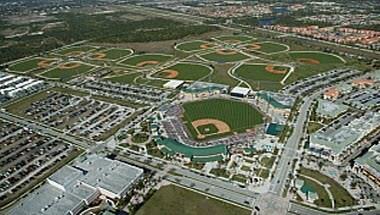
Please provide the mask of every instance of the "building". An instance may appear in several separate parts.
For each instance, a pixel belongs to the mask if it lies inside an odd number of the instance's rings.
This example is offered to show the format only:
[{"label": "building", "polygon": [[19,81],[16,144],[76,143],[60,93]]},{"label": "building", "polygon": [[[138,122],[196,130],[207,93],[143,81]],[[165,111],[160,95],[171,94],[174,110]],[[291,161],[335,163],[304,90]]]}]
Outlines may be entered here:
[{"label": "building", "polygon": [[380,188],[380,143],[376,143],[378,144],[373,146],[369,149],[369,151],[359,158],[355,160],[354,171],[355,169],[358,174],[358,175],[379,188]]},{"label": "building", "polygon": [[23,215],[36,214],[40,215],[63,214],[73,215],[77,214],[85,208],[101,195],[103,195],[111,199],[117,200],[123,197],[130,191],[133,186],[143,175],[143,170],[139,168],[117,161],[95,155],[89,155],[71,165],[65,166],[48,178],[44,184],[22,199],[10,210],[10,215]]},{"label": "building", "polygon": [[173,89],[177,89],[183,85],[184,83],[184,81],[180,80],[170,80],[170,81],[164,84],[163,86],[164,88]]},{"label": "building", "polygon": [[342,158],[345,153],[349,153],[350,150],[345,150],[351,147],[373,131],[374,130],[380,127],[380,112],[368,112],[359,118],[356,116],[348,115],[342,118],[339,118],[338,121],[332,123],[317,132],[310,135],[310,140],[309,153],[317,155],[330,160],[331,161],[336,164],[340,164],[340,158]]},{"label": "building", "polygon": [[353,81],[352,82],[353,87],[358,87],[356,88],[362,89],[373,86],[374,85],[374,81],[370,79],[357,79]]},{"label": "building", "polygon": [[232,96],[241,97],[243,98],[248,96],[251,91],[249,88],[238,87],[234,87],[231,91],[230,93]]},{"label": "building", "polygon": [[331,87],[327,89],[326,89],[323,94],[323,98],[329,100],[333,101],[337,100],[338,96],[339,98],[340,93],[335,87]]}]

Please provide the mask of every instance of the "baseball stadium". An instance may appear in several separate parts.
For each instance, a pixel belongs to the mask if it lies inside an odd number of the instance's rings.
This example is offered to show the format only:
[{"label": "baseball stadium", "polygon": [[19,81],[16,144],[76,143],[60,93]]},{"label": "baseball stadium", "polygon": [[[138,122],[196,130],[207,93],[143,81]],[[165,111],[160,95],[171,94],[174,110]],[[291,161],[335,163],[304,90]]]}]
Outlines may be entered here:
[{"label": "baseball stadium", "polygon": [[206,100],[202,100],[185,103],[182,106],[184,110],[183,117],[184,124],[186,125],[194,139],[202,140],[202,139],[219,137],[236,133],[243,133],[255,128],[258,125],[264,122],[263,115],[252,106],[246,103],[225,99],[208,99]]}]

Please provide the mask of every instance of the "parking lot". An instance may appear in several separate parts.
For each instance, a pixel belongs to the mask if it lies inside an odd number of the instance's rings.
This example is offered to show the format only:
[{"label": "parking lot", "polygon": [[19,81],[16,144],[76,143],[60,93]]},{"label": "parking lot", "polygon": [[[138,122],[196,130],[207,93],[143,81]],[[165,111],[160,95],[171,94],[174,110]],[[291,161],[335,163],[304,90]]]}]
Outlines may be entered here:
[{"label": "parking lot", "polygon": [[31,102],[29,106],[19,112],[22,115],[26,116],[34,120],[55,128],[61,129],[68,133],[76,134],[96,140],[101,139],[105,134],[131,116],[134,111],[135,110],[131,108],[93,99],[89,97],[73,95],[55,91],[49,91],[39,98]]},{"label": "parking lot", "polygon": [[0,188],[0,202],[5,201],[11,198],[12,194],[20,192],[37,181],[52,168],[71,156],[76,155],[80,152],[77,148],[54,138],[47,137],[33,131],[28,128],[18,126],[8,122],[0,121]]}]

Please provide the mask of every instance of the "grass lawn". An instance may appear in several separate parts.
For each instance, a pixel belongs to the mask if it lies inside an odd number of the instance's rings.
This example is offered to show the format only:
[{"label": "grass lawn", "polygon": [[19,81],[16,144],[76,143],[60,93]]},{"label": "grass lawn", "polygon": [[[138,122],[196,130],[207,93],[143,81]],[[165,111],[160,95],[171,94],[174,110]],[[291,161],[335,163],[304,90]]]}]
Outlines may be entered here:
[{"label": "grass lawn", "polygon": [[198,40],[194,41],[190,41],[182,43],[176,46],[176,49],[187,52],[190,52],[197,51],[205,49],[200,46],[205,45],[206,45],[211,48],[212,47],[216,46],[215,45],[206,41]]},{"label": "grass lawn", "polygon": [[133,136],[132,137],[132,141],[135,143],[143,143],[147,141],[149,137],[149,135],[145,133],[138,133]]},{"label": "grass lawn", "polygon": [[342,207],[348,206],[352,206],[357,204],[357,202],[348,192],[348,191],[337,182],[331,178],[327,176],[322,174],[317,171],[304,168],[300,168],[300,174],[306,175],[316,179],[322,183],[330,185],[329,189],[334,197],[335,205],[337,208]]},{"label": "grass lawn", "polygon": [[276,158],[277,157],[273,156],[268,157],[266,156],[262,158],[260,163],[261,163],[262,166],[267,168],[270,169],[273,165]]},{"label": "grass lawn", "polygon": [[244,60],[249,58],[249,57],[241,53],[231,54],[228,55],[220,54],[216,52],[212,52],[207,54],[201,55],[201,58],[206,59],[204,60],[220,63],[227,63],[239,61]]},{"label": "grass lawn", "polygon": [[311,189],[318,194],[318,199],[313,202],[318,206],[330,208],[332,207],[331,201],[329,198],[329,196],[324,187],[320,185],[314,181],[308,179],[301,176],[299,178],[305,181],[303,186],[309,187],[307,188]]},{"label": "grass lawn", "polygon": [[150,64],[142,65],[139,66],[138,64],[144,62],[152,61],[153,62],[157,62],[158,65],[159,64],[163,63],[169,60],[172,56],[161,54],[144,54],[140,55],[136,55],[129,57],[126,59],[120,62],[122,64],[135,67],[138,67],[153,66],[157,64]]},{"label": "grass lawn", "polygon": [[[237,132],[244,132],[248,129],[253,128],[257,125],[263,123],[263,115],[250,105],[246,103],[235,101],[223,99],[209,99],[206,100],[191,102],[183,104],[184,111],[184,120],[188,122],[192,122],[196,120],[201,119],[210,118],[219,120],[224,122],[228,124],[232,131]],[[187,123],[191,128],[191,123]]]},{"label": "grass lawn", "polygon": [[[255,39],[251,37],[246,35],[226,35],[222,36],[216,37],[217,40],[223,41],[225,42],[234,44],[235,43],[239,43],[248,41],[253,39]],[[235,41],[237,42],[234,42]]]},{"label": "grass lawn", "polygon": [[178,187],[173,185],[169,185],[161,188],[137,211],[136,215],[205,215],[209,215],[213,214],[218,215],[249,215],[252,213],[249,211],[223,202],[183,188]]},{"label": "grass lawn", "polygon": [[262,178],[267,179],[269,176],[269,172],[270,174],[269,170],[265,169],[261,168],[263,169],[259,169],[258,172],[258,176]]},{"label": "grass lawn", "polygon": [[[172,79],[187,80],[198,80],[208,75],[212,72],[212,69],[206,66],[200,64],[186,63],[179,63],[164,69],[164,70],[154,74],[153,76],[155,77]],[[166,70],[173,70],[178,72],[177,76],[175,77],[167,77],[168,73],[167,74]]]},{"label": "grass lawn", "polygon": [[117,83],[124,84],[134,84],[134,80],[139,76],[143,74],[139,72],[134,72],[136,73],[130,73],[122,75],[112,76],[114,77],[109,77],[105,78],[105,80]]},{"label": "grass lawn", "polygon": [[312,122],[312,121],[308,123],[308,125],[307,130],[309,134],[316,132],[318,130],[323,127],[323,125],[317,122]]},{"label": "grass lawn", "polygon": [[228,75],[228,70],[234,65],[228,64],[217,64],[215,65],[214,66],[214,71],[210,77],[210,82],[234,86],[238,84],[238,80],[234,79]]},{"label": "grass lawn", "polygon": [[136,80],[136,84],[139,84],[150,85],[150,86],[162,88],[164,84],[168,82],[168,81],[161,80],[142,78],[144,77],[138,77]]},{"label": "grass lawn", "polygon": [[210,173],[216,175],[214,176],[220,177],[229,178],[229,176],[228,172],[224,169],[219,169],[215,168],[211,170]]},{"label": "grass lawn", "polygon": [[69,69],[62,69],[58,67],[54,69],[41,73],[39,75],[46,78],[59,80],[64,81],[66,81],[78,75],[89,72],[89,71],[95,67],[88,65],[84,64],[80,64],[80,66],[75,68]]},{"label": "grass lawn", "polygon": [[9,70],[22,73],[25,73],[31,70],[39,68],[38,63],[42,61],[43,59],[44,61],[46,60],[52,63],[53,62],[56,60],[49,58],[33,58],[31,59],[13,64],[14,65],[9,66]]},{"label": "grass lawn", "polygon": [[263,52],[264,53],[269,54],[283,51],[287,50],[287,46],[282,44],[270,42],[261,42],[257,43],[254,43],[260,46],[262,47],[259,49],[255,49],[255,51]]}]

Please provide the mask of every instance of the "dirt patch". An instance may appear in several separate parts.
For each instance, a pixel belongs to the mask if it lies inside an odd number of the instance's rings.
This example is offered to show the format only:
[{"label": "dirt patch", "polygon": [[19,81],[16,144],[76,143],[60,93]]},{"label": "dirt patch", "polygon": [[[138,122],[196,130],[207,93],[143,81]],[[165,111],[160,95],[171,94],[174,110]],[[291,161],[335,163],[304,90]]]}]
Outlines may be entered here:
[{"label": "dirt patch", "polygon": [[254,43],[250,44],[246,46],[248,49],[254,50],[257,50],[261,49],[262,46],[258,44]]},{"label": "dirt patch", "polygon": [[301,63],[312,65],[319,65],[320,63],[320,61],[310,58],[297,58],[297,61]]},{"label": "dirt patch", "polygon": [[46,68],[50,66],[53,62],[53,60],[42,60],[38,62],[37,66],[40,68]]},{"label": "dirt patch", "polygon": [[[208,125],[211,124],[215,126],[218,130],[218,132],[210,135],[218,134],[227,133],[231,131],[231,129],[228,124],[220,120],[208,118],[206,118],[204,119],[196,120],[192,122],[192,126],[197,129],[200,126]],[[203,139],[207,136],[206,135],[200,134],[198,130],[198,139]]]},{"label": "dirt patch", "polygon": [[79,67],[81,64],[74,62],[70,62],[72,63],[68,63],[62,64],[58,67],[61,69],[71,69]]},{"label": "dirt patch", "polygon": [[142,67],[150,65],[156,65],[160,63],[159,61],[143,61],[139,63],[135,66],[140,67]]},{"label": "dirt patch", "polygon": [[106,54],[105,53],[97,52],[95,53],[93,53],[90,57],[97,60],[103,60],[106,56]]},{"label": "dirt patch", "polygon": [[178,71],[174,70],[167,69],[167,70],[162,71],[161,74],[162,72],[165,76],[163,77],[167,78],[172,79],[177,77],[178,75]]},{"label": "dirt patch", "polygon": [[273,65],[267,65],[265,68],[266,71],[270,73],[277,74],[286,74],[287,72],[286,68],[285,70],[281,70],[275,69],[275,66]]},{"label": "dirt patch", "polygon": [[237,52],[233,50],[223,49],[219,49],[221,50],[217,50],[216,53],[220,55],[232,55],[237,54]]},{"label": "dirt patch", "polygon": [[68,56],[78,56],[83,54],[85,52],[81,51],[73,51],[69,52],[63,55]]},{"label": "dirt patch", "polygon": [[214,47],[214,45],[210,44],[204,44],[200,45],[200,48],[204,49],[208,49]]}]

